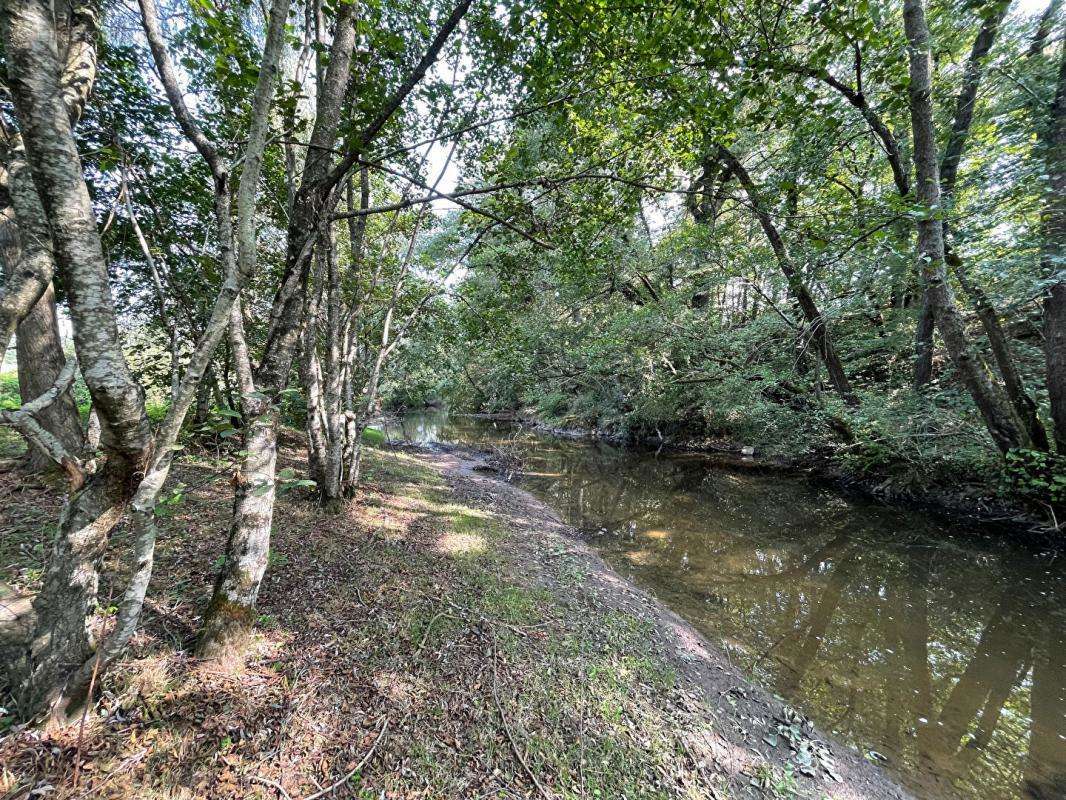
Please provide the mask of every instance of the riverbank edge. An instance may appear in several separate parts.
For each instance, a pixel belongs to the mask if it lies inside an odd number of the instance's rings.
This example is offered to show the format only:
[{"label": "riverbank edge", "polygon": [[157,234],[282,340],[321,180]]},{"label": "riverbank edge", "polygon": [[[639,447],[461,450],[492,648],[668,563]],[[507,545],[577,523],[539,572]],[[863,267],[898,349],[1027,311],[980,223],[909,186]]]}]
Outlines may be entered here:
[{"label": "riverbank edge", "polygon": [[[523,561],[540,570],[551,582],[550,591],[565,602],[575,591],[590,594],[601,608],[634,616],[651,627],[654,648],[690,690],[695,690],[718,718],[733,715],[733,746],[747,748],[771,765],[791,764],[788,746],[782,742],[771,746],[765,737],[778,740],[774,734],[783,719],[797,720],[808,742],[824,746],[831,752],[832,770],[816,770],[816,777],[798,777],[819,799],[837,797],[836,787],[846,787],[845,797],[867,800],[882,798],[914,799],[912,795],[877,765],[866,760],[860,753],[826,734],[792,709],[786,702],[752,680],[733,664],[722,644],[714,643],[648,591],[639,587],[608,564],[582,536],[579,530],[565,523],[556,511],[531,493],[502,478],[490,464],[485,454],[474,447],[459,445],[436,445],[432,447],[408,446],[402,448],[441,468],[457,497],[470,506],[483,505],[485,487],[491,491],[495,513],[505,510]],[[580,586],[573,585],[573,566],[579,565],[585,570]],[[454,465],[441,462],[441,456],[457,459]],[[782,797],[772,790],[767,796]],[[719,735],[727,732],[719,725]]]},{"label": "riverbank edge", "polygon": [[878,502],[889,507],[926,512],[952,523],[973,522],[1002,528],[1014,535],[1024,536],[1035,544],[1062,546],[1066,520],[1060,520],[1057,528],[1047,519],[1039,518],[1030,510],[988,495],[975,498],[971,495],[941,488],[922,492],[886,488],[887,474],[858,475],[845,469],[838,463],[818,453],[810,453],[792,458],[780,456],[746,455],[742,444],[724,441],[718,442],[627,437],[598,429],[555,425],[525,411],[491,412],[451,412],[461,416],[512,423],[555,437],[574,440],[606,442],[615,446],[658,451],[701,453],[712,457],[716,466],[739,471],[783,474],[800,477]]}]

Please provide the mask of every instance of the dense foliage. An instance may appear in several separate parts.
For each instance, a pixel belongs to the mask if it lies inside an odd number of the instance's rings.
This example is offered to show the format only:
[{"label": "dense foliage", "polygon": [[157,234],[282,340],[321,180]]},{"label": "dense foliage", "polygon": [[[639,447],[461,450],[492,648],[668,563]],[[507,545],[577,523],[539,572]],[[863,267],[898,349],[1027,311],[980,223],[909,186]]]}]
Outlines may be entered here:
[{"label": "dense foliage", "polygon": [[[712,15],[685,8],[657,14],[561,5],[533,20],[538,42],[526,68],[522,107],[537,108],[476,156],[481,184],[522,184],[493,194],[493,207],[506,211],[528,236],[497,229],[475,254],[452,302],[394,371],[394,403],[409,404],[434,399],[477,410],[527,409],[555,424],[598,429],[635,438],[754,446],[765,454],[832,459],[852,474],[876,477],[887,488],[919,490],[970,483],[998,492],[1024,491],[1030,500],[1062,502],[1065,481],[1059,464],[1030,441],[1004,465],[947,351],[936,341],[931,379],[916,386],[916,332],[923,303],[914,225],[929,212],[915,199],[902,10],[897,4],[860,3],[841,6],[731,5]],[[989,304],[1006,336],[1010,359],[1049,430],[1043,297],[1058,275],[1041,259],[1048,170],[1047,129],[1059,72],[1061,25],[1048,37],[1045,9],[948,2],[930,8],[935,64],[933,102],[942,153],[959,129],[958,100],[975,74],[979,83],[953,191],[944,195],[952,283],[984,371],[996,376],[998,367],[978,313]],[[787,274],[756,216],[766,212],[800,281],[816,302],[859,402],[851,406],[832,386]],[[749,192],[714,153],[721,144],[745,164],[752,186]],[[975,39],[992,28],[988,55],[974,61]],[[899,149],[888,156],[884,135]]]}]

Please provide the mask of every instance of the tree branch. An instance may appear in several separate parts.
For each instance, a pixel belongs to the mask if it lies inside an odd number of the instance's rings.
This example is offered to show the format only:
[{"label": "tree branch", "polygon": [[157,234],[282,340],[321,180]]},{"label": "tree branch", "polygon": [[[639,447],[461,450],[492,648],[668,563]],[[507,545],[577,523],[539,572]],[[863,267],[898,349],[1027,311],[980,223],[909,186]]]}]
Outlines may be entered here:
[{"label": "tree branch", "polygon": [[16,428],[23,436],[37,445],[65,470],[70,478],[72,491],[78,489],[84,482],[85,476],[80,459],[70,453],[59,439],[39,424],[34,416],[50,406],[72,386],[77,370],[77,357],[71,354],[52,386],[36,398],[17,409],[0,411],[0,424]]}]

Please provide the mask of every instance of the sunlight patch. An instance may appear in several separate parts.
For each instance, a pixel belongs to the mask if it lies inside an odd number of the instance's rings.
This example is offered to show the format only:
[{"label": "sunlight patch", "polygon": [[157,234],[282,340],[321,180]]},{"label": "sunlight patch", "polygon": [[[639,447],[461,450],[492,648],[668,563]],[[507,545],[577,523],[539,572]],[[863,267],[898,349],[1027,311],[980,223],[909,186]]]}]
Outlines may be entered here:
[{"label": "sunlight patch", "polygon": [[439,538],[435,549],[444,555],[461,556],[466,556],[479,554],[485,551],[486,545],[484,538],[480,534],[464,533],[446,533]]},{"label": "sunlight patch", "polygon": [[646,550],[627,551],[626,557],[631,563],[642,566],[652,564],[655,560],[655,554]]},{"label": "sunlight patch", "polygon": [[401,707],[410,708],[419,703],[423,699],[424,691],[412,680],[395,672],[380,672],[372,680],[379,692]]}]

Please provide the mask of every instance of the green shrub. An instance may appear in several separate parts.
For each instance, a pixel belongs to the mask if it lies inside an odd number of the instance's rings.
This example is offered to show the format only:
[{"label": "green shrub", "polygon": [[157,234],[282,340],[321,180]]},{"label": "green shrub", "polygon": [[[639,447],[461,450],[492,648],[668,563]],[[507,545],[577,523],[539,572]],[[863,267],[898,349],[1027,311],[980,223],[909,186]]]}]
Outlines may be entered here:
[{"label": "green shrub", "polygon": [[365,428],[362,433],[362,440],[365,444],[376,447],[384,444],[385,440],[385,434],[381,431],[375,428]]},{"label": "green shrub", "polygon": [[18,408],[21,404],[19,389],[18,377],[15,371],[0,373],[0,408],[7,410],[8,409]]},{"label": "green shrub", "polygon": [[1060,455],[1033,450],[1016,449],[1006,453],[1004,473],[1012,488],[1031,504],[1041,506],[1050,506],[1057,509],[1066,509],[1066,458]]}]

